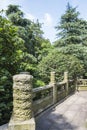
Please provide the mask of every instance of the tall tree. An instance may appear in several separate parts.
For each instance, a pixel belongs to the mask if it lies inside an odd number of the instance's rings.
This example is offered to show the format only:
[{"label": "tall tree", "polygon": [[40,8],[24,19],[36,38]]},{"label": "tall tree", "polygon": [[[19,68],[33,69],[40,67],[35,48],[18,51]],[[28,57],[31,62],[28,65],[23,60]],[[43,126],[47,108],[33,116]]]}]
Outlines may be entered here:
[{"label": "tall tree", "polygon": [[[25,20],[24,15],[23,13],[19,8],[19,6],[15,5],[9,5],[7,10],[6,13],[7,16],[12,23],[16,26],[18,26],[19,30],[18,31],[19,36],[24,40],[26,49],[27,52],[32,55],[37,59],[37,63],[39,59],[40,61],[40,50],[44,49],[42,47],[43,41],[45,41],[47,40],[43,38],[43,33],[42,28],[41,30],[42,25],[38,20],[35,22],[30,21],[32,20],[26,19]],[[47,46],[44,47],[47,48],[48,48],[48,44]],[[49,42],[46,42],[46,44],[48,43],[49,45]],[[50,46],[51,48],[51,43]],[[47,54],[47,51],[46,52]]]},{"label": "tall tree", "polygon": [[75,8],[73,8],[68,2],[65,14],[64,13],[61,17],[60,25],[56,26],[57,31],[58,31],[57,35],[58,39],[55,44],[57,46],[64,46],[70,44],[82,44],[82,43],[86,45],[86,43],[82,41],[85,39],[86,42],[87,38],[87,23],[86,21],[79,18],[79,12],[75,10],[77,9]]},{"label": "tall tree", "polygon": [[11,22],[10,22],[5,18],[3,18],[0,14],[0,125],[1,125],[8,122],[9,119],[11,115],[12,105],[12,77],[16,72],[17,74],[17,70],[18,70],[21,59],[21,56],[23,52],[24,48],[24,44],[23,40],[19,37],[18,36],[17,27],[13,26]]},{"label": "tall tree", "polygon": [[87,51],[86,52],[87,48],[87,21],[80,18],[79,17],[79,12],[75,10],[77,9],[75,8],[73,8],[68,2],[65,14],[61,16],[61,18],[60,25],[55,28],[59,31],[60,31],[57,35],[59,39],[53,44],[55,45],[53,46],[58,47],[57,50],[62,53],[66,55],[70,54],[68,55],[72,56],[72,55],[74,56],[81,61],[82,65],[83,63],[84,71],[83,76],[86,77],[87,77],[87,65],[86,61],[87,57],[86,55]]}]

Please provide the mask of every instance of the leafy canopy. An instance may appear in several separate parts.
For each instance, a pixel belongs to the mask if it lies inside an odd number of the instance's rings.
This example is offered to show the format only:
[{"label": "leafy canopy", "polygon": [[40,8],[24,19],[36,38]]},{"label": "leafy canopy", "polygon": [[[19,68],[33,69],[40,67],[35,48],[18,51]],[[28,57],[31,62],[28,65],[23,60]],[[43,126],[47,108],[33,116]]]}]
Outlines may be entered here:
[{"label": "leafy canopy", "polygon": [[49,76],[51,71],[55,71],[56,73],[56,75],[59,81],[61,81],[63,78],[63,73],[66,71],[70,72],[69,73],[69,77],[73,79],[74,79],[78,76],[83,74],[84,73],[84,69],[82,64],[80,60],[74,56],[69,55],[65,55],[59,52],[57,52],[59,51],[55,49],[50,53],[49,53],[47,57],[43,58],[38,67],[39,72],[41,77],[39,77],[43,79],[42,80],[48,83],[49,81]]}]

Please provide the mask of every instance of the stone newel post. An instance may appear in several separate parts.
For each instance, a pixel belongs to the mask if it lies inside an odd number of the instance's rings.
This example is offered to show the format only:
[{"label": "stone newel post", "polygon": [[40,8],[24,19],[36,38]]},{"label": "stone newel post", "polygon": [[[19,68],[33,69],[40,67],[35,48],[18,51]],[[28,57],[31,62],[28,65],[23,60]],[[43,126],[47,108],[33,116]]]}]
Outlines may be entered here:
[{"label": "stone newel post", "polygon": [[[13,76],[13,114],[11,120],[9,124],[9,130],[35,130],[35,125],[34,120],[31,119],[33,119],[32,104],[32,81],[33,77],[30,75],[28,74],[30,73],[23,73]],[[32,123],[32,128],[31,126]]]},{"label": "stone newel post", "polygon": [[51,83],[55,83],[56,82],[55,79],[55,72],[51,72],[50,81]]},{"label": "stone newel post", "polygon": [[51,72],[50,80],[50,84],[54,85],[53,86],[53,103],[54,105],[57,101],[57,88],[55,78],[55,72]]},{"label": "stone newel post", "polygon": [[64,72],[64,80],[66,83],[66,96],[68,93],[68,88],[69,90],[68,85],[69,87],[68,80],[68,72]]}]

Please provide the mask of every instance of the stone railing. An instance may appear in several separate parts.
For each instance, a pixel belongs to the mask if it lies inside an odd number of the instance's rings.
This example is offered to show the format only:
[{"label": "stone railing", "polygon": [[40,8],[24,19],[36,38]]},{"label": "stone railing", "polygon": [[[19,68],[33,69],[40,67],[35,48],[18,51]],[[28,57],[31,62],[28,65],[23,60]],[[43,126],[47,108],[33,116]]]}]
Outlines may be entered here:
[{"label": "stone railing", "polygon": [[75,92],[75,82],[71,80],[69,82],[68,78],[68,74],[66,71],[64,74],[64,80],[61,82],[56,82],[55,79],[55,72],[51,72],[50,81],[49,85],[33,89],[32,84],[32,79],[33,77],[28,73],[22,73],[14,76],[13,79],[13,113],[11,119],[9,123],[9,130],[35,130],[35,123],[34,116],[51,106],[58,102],[59,101],[63,99],[67,96],[73,92]]},{"label": "stone railing", "polygon": [[48,85],[43,87],[33,89],[33,110],[35,115],[40,112],[42,111],[53,104],[52,99],[53,101],[53,86],[52,85]]},{"label": "stone railing", "polygon": [[87,79],[77,79],[77,90],[87,90]]},{"label": "stone railing", "polygon": [[57,82],[56,84],[55,79],[55,73],[53,72],[51,72],[51,80],[49,85],[37,88],[34,88],[33,91],[33,109],[34,115],[36,115],[44,110],[49,107],[61,100],[63,99],[68,95],[74,92],[75,92],[75,82],[72,80],[68,80],[68,75],[66,71],[64,74],[64,80],[61,82]]}]

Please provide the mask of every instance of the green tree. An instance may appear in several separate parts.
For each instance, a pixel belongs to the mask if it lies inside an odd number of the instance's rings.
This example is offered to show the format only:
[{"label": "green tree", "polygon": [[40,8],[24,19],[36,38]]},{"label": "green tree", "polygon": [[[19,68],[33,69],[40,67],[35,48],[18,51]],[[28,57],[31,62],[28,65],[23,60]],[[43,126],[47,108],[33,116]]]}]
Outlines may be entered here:
[{"label": "green tree", "polygon": [[79,59],[74,56],[69,55],[67,54],[65,55],[59,52],[58,50],[54,49],[47,57],[43,58],[39,65],[38,64],[38,68],[40,75],[40,79],[41,77],[43,81],[47,83],[49,83],[50,76],[50,72],[53,71],[57,72],[56,73],[57,81],[61,81],[63,79],[63,75],[65,71],[68,71],[69,73],[69,78],[74,79],[78,76],[82,75],[84,72],[84,70],[83,65]]},{"label": "green tree", "polygon": [[8,122],[9,119],[11,115],[12,105],[12,76],[17,72],[20,62],[20,58],[22,53],[24,49],[24,42],[19,36],[18,38],[17,27],[13,26],[11,22],[9,22],[5,17],[4,19],[1,15],[0,17],[0,125],[1,125]]},{"label": "green tree", "polygon": [[[15,5],[9,5],[7,11],[6,9],[6,14],[9,19],[13,24],[13,25],[17,26],[18,30],[18,36],[22,38],[24,40],[25,50],[23,53],[22,57],[23,61],[22,63],[21,61],[21,70],[24,69],[22,70],[30,71],[32,75],[36,76],[35,75],[36,71],[34,70],[36,70],[36,66],[40,60],[41,60],[43,56],[47,55],[48,52],[49,54],[49,48],[51,48],[51,45],[49,41],[43,38],[43,31],[41,29],[42,24],[37,20],[36,23],[33,22],[28,19],[25,19],[24,16],[23,12],[19,9],[19,6]],[[33,58],[32,59],[32,60],[29,59]]]},{"label": "green tree", "polygon": [[[42,45],[43,47],[42,43],[43,45],[43,41],[49,44],[46,40],[46,39],[43,38],[43,31],[41,29],[42,25],[43,24],[39,23],[38,19],[36,22],[32,22],[31,20],[27,19],[24,18],[24,14],[23,13],[19,8],[19,6],[15,5],[9,5],[7,10],[6,13],[7,16],[12,23],[16,26],[18,26],[19,30],[18,31],[19,36],[24,40],[26,49],[27,52],[32,55],[37,59],[37,63],[39,59],[40,61],[40,56],[41,48],[43,51]],[[47,49],[48,47],[48,46],[49,45],[45,46]],[[49,48],[50,46],[51,48],[51,43],[50,45]]]},{"label": "green tree", "polygon": [[87,75],[87,62],[86,64],[87,58],[87,46],[86,48],[87,44],[87,21],[80,18],[79,17],[79,12],[75,10],[77,9],[75,8],[73,8],[68,2],[67,6],[66,11],[61,17],[60,25],[56,26],[56,28],[58,32],[57,36],[58,36],[57,42],[56,40],[53,46],[61,53],[65,55],[66,55],[66,54],[71,56],[71,57],[73,56],[80,60],[81,64],[82,63],[84,70],[84,74],[83,72],[84,79]]},{"label": "green tree", "polygon": [[68,2],[65,14],[64,13],[61,17],[60,25],[56,26],[57,31],[58,31],[57,35],[58,39],[55,43],[55,46],[65,46],[69,44],[85,44],[86,46],[87,34],[87,23],[86,21],[79,18],[79,12],[75,10],[77,9],[75,8],[73,8]]},{"label": "green tree", "polygon": [[72,56],[72,55],[79,59],[83,65],[84,69],[85,70],[83,75],[85,79],[86,77],[87,79],[87,47],[82,45],[83,44],[75,44],[77,45],[72,44],[64,47],[57,48],[57,50],[61,53],[65,55],[67,55],[67,54]]},{"label": "green tree", "polygon": [[24,27],[28,25],[26,24],[30,24],[31,22],[31,21],[24,18],[24,13],[18,8],[21,6],[17,5],[9,5],[7,10],[6,11],[6,15],[9,19],[14,25],[19,26],[19,25]]}]

